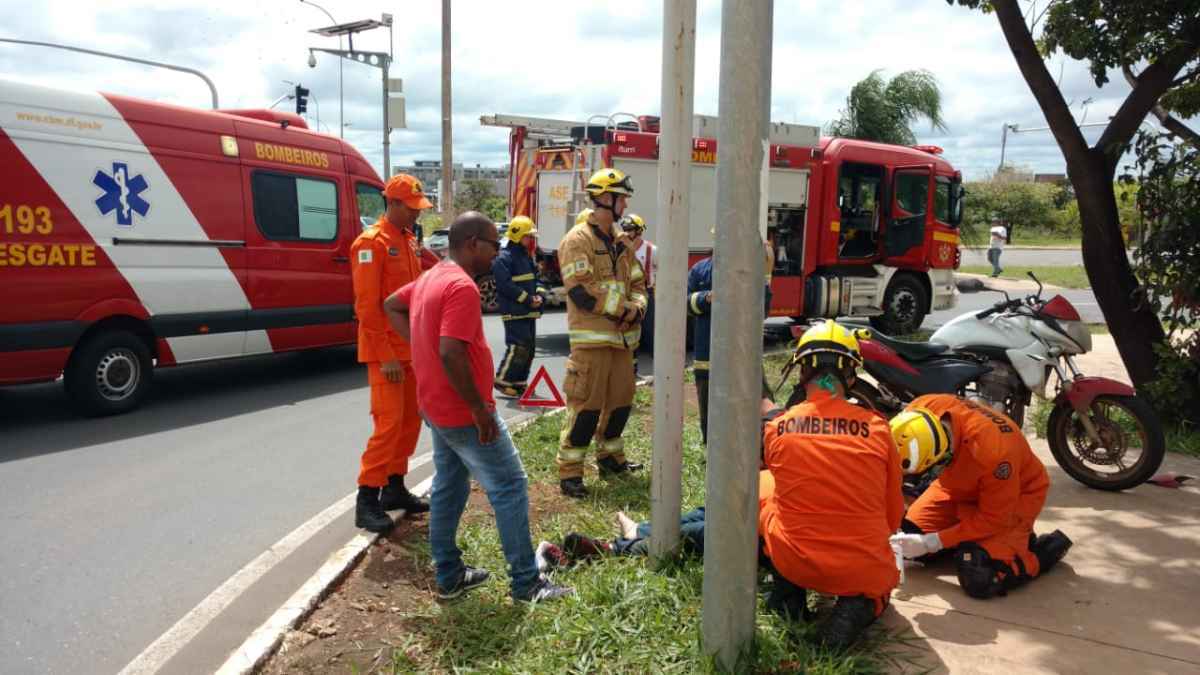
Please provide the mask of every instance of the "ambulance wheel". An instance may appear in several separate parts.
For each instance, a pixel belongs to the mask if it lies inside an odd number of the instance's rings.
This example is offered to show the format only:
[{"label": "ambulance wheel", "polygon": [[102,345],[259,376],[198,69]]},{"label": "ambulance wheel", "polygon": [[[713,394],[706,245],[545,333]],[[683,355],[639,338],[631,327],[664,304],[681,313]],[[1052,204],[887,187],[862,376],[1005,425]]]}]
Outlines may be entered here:
[{"label": "ambulance wheel", "polygon": [[150,351],[142,339],[127,330],[97,333],[75,349],[64,375],[64,382],[68,396],[81,414],[95,417],[122,414],[139,406],[147,391],[152,375],[153,366]]},{"label": "ambulance wheel", "polygon": [[918,279],[908,274],[899,274],[894,277],[886,290],[883,305],[883,314],[870,319],[871,326],[884,333],[893,336],[902,336],[914,333],[919,329],[926,315],[928,304],[927,292]]}]

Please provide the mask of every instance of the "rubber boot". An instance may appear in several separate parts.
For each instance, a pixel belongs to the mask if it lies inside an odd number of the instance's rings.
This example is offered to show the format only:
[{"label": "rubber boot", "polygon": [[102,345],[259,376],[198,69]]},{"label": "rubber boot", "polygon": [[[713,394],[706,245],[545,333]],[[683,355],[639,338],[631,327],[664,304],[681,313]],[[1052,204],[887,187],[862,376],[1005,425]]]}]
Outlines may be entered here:
[{"label": "rubber boot", "polygon": [[360,486],[358,491],[355,515],[355,526],[374,533],[384,533],[390,531],[394,525],[393,521],[381,507],[379,499],[380,488],[365,486]]},{"label": "rubber boot", "polygon": [[874,600],[861,596],[839,596],[828,617],[818,629],[817,638],[822,645],[832,650],[843,650],[849,647],[860,638],[864,630],[875,621],[875,604]]},{"label": "rubber boot", "polygon": [[572,498],[579,499],[587,497],[588,493],[581,477],[571,478],[560,480],[560,489],[564,495]]},{"label": "rubber boot", "polygon": [[1072,540],[1058,529],[1051,533],[1038,536],[1030,547],[1038,560],[1040,569],[1039,574],[1043,574],[1056,565],[1066,554],[1073,544]]},{"label": "rubber boot", "polygon": [[643,464],[630,462],[619,463],[611,456],[596,460],[600,476],[605,477],[618,475],[633,471],[637,471],[643,468]]},{"label": "rubber boot", "polygon": [[409,515],[428,512],[430,507],[428,502],[412,494],[405,485],[403,476],[394,473],[388,477],[388,485],[382,489],[379,500],[381,508],[385,511],[389,511],[403,509]]},{"label": "rubber boot", "polygon": [[812,614],[808,608],[806,590],[790,582],[776,571],[772,573],[773,585],[766,602],[768,608],[785,620],[796,622],[809,620]]}]

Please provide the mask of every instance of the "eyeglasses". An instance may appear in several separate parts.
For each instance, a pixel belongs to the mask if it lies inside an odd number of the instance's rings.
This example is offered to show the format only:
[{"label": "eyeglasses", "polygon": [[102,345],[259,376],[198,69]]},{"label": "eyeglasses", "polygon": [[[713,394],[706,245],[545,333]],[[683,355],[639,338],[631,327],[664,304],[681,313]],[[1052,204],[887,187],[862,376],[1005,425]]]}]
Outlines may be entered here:
[{"label": "eyeglasses", "polygon": [[497,240],[488,239],[479,237],[476,237],[476,240],[490,244],[497,253],[500,250],[501,246],[500,242]]}]

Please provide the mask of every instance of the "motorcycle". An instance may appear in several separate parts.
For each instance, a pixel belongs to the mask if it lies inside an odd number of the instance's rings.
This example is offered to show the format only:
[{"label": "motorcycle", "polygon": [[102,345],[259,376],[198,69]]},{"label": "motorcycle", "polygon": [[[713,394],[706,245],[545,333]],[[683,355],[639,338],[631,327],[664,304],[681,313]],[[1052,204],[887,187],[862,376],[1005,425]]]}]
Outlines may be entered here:
[{"label": "motorcycle", "polygon": [[1028,274],[1038,286],[1037,293],[1014,299],[1003,291],[1004,299],[986,310],[964,314],[943,325],[925,342],[909,342],[864,329],[859,331],[859,345],[866,372],[876,381],[874,385],[860,378],[848,393],[851,400],[890,416],[921,394],[954,393],[1004,412],[1021,426],[1033,395],[1044,398],[1051,371],[1056,375],[1053,405],[1047,424],[1047,440],[1056,462],[1074,479],[1092,488],[1115,491],[1136,487],[1154,475],[1165,456],[1165,442],[1161,423],[1152,409],[1129,385],[1108,378],[1083,375],[1073,357],[1092,350],[1091,335],[1074,306],[1059,294],[1045,301],[1042,284],[1032,272]]}]

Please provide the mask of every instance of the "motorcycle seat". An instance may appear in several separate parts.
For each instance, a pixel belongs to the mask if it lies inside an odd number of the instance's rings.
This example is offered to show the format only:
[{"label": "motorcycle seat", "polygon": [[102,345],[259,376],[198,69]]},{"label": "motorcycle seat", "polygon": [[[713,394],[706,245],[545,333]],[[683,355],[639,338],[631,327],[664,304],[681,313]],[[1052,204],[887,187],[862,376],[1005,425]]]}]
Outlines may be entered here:
[{"label": "motorcycle seat", "polygon": [[877,331],[872,331],[872,338],[890,348],[906,360],[913,361],[921,361],[944,353],[950,349],[947,345],[928,342],[911,342],[898,339],[881,333]]}]

